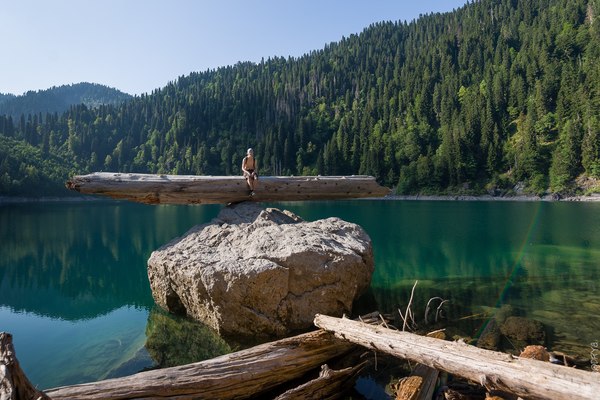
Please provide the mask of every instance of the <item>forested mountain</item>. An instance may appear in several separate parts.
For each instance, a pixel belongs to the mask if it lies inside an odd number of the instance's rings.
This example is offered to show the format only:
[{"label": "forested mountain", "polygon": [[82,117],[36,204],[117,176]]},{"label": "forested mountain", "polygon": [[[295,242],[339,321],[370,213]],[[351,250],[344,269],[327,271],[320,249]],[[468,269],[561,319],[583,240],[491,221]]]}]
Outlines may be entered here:
[{"label": "forested mountain", "polygon": [[65,195],[64,181],[71,172],[70,162],[58,156],[44,152],[39,148],[31,145],[21,140],[0,136],[0,196],[9,194],[36,197],[42,195],[49,196],[58,195]]},{"label": "forested mountain", "polygon": [[8,94],[0,93],[0,105],[11,99],[13,99],[15,96],[11,94]]},{"label": "forested mountain", "polygon": [[84,104],[89,107],[95,107],[106,104],[117,105],[131,98],[132,96],[113,88],[98,84],[83,82],[77,84],[67,85],[36,91],[29,91],[20,96],[0,94],[0,114],[10,115],[14,120],[18,119],[21,115],[55,113],[64,113],[73,105]]},{"label": "forested mountain", "polygon": [[[370,174],[403,193],[473,191],[510,188],[520,182],[532,193],[570,192],[577,176],[600,177],[600,0],[479,0],[451,13],[426,15],[413,22],[382,22],[300,58],[276,58],[257,63],[242,63],[181,77],[163,88],[116,106],[73,106],[65,114],[29,115],[16,120],[0,116],[0,132],[67,163],[62,169],[80,173],[100,170],[191,174],[238,174],[246,147],[255,147],[261,174]],[[6,163],[7,155],[0,152],[0,173],[3,193],[15,193],[27,185],[27,157],[19,165]]]}]

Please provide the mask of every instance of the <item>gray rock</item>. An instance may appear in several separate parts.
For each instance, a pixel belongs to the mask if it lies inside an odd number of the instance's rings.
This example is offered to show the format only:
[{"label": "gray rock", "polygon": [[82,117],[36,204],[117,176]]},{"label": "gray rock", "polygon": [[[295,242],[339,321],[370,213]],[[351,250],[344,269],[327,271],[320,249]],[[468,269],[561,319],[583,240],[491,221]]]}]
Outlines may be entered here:
[{"label": "gray rock", "polygon": [[371,239],[360,226],[334,217],[307,223],[291,212],[269,208],[265,210],[255,203],[245,202],[224,208],[213,221],[193,228],[185,234],[152,253],[148,262],[148,273],[154,300],[162,307],[174,313],[184,313],[211,326],[223,335],[283,336],[293,331],[311,328],[315,313],[340,316],[351,311],[353,301],[368,288],[374,267]]}]

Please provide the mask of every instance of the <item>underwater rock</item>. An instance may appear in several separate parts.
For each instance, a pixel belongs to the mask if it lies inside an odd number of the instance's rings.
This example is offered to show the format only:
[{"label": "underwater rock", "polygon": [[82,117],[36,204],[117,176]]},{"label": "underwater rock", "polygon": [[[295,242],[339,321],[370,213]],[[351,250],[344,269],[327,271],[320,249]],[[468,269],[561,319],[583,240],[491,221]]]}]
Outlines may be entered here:
[{"label": "underwater rock", "polygon": [[480,336],[476,343],[477,347],[478,347],[490,350],[497,350],[501,335],[500,330],[497,323],[495,319],[490,319]]},{"label": "underwater rock", "polygon": [[177,316],[167,313],[155,306],[150,312],[146,329],[147,338],[145,348],[149,356],[158,368],[163,368],[183,365],[214,358],[218,356],[232,352],[232,348],[208,326],[184,317]]},{"label": "underwater rock", "polygon": [[519,357],[534,359],[547,362],[550,361],[550,356],[547,350],[543,346],[539,345],[530,345],[525,347],[523,351],[520,353]]},{"label": "underwater rock", "polygon": [[501,333],[510,339],[514,339],[525,342],[528,344],[538,344],[545,345],[546,335],[544,325],[539,321],[522,317],[514,316],[509,316],[500,327]]},{"label": "underwater rock", "polygon": [[183,236],[172,241],[153,253],[148,261],[148,273],[153,296],[158,305],[174,313],[186,314],[210,326],[224,336],[282,336],[294,331],[311,328],[316,313],[339,316],[351,312],[353,301],[368,288],[374,267],[373,252],[370,238],[360,226],[334,217],[307,223],[291,212],[270,208],[265,209],[251,201],[225,207],[215,219],[208,223],[194,227]]},{"label": "underwater rock", "polygon": [[512,306],[508,304],[503,304],[502,306],[495,311],[494,316],[495,319],[498,324],[503,324],[507,318],[511,316],[512,315],[514,311]]},{"label": "underwater rock", "polygon": [[142,347],[129,359],[110,371],[104,378],[107,379],[122,377],[131,375],[147,370],[158,368],[158,367],[145,347]]}]

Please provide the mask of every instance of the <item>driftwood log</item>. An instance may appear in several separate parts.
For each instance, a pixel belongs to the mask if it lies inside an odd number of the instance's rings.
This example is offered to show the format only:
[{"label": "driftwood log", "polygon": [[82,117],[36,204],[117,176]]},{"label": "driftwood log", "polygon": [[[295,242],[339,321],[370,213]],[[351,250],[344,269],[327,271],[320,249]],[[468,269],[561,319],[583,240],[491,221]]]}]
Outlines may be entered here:
[{"label": "driftwood log", "polygon": [[339,370],[334,370],[328,367],[326,364],[322,366],[321,371],[318,377],[295,388],[291,389],[276,397],[274,400],[318,399],[321,400],[331,400],[343,397],[348,388],[363,368],[367,362]]},{"label": "driftwood log", "polygon": [[65,399],[78,399],[82,400],[97,399],[134,399],[149,398],[198,399],[244,399],[272,389],[285,382],[301,377],[310,370],[318,367],[332,358],[351,350],[354,346],[338,339],[325,331],[316,331],[268,343],[201,362],[181,366],[143,372],[131,376],[100,381],[92,383],[68,386],[47,390],[46,394],[55,400]]},{"label": "driftwood log", "polygon": [[249,196],[249,190],[245,179],[241,176],[208,176],[136,174],[107,172],[75,176],[66,183],[67,188],[84,194],[108,196],[117,199],[121,199],[150,204],[224,204],[245,201],[284,201],[329,200],[374,197],[381,197],[390,193],[390,189],[380,186],[372,176],[300,176],[296,177],[276,176],[268,176],[260,177],[253,196]]},{"label": "driftwood log", "polygon": [[555,365],[535,360],[516,357],[506,354],[478,348],[463,343],[443,341],[406,332],[396,331],[379,326],[373,326],[351,320],[317,315],[314,322],[316,326],[334,333],[339,337],[368,348],[420,363],[477,382],[489,390],[496,389],[510,392],[527,399],[544,400],[587,400],[596,398],[600,392],[600,381],[595,373]]},{"label": "driftwood log", "polygon": [[439,371],[435,369],[422,364],[418,364],[409,377],[403,378],[399,383],[395,391],[396,400],[428,400],[432,399],[439,374]]},{"label": "driftwood log", "polygon": [[30,382],[22,370],[16,357],[11,334],[4,332],[0,332],[0,400],[51,400],[42,392],[37,390]]}]

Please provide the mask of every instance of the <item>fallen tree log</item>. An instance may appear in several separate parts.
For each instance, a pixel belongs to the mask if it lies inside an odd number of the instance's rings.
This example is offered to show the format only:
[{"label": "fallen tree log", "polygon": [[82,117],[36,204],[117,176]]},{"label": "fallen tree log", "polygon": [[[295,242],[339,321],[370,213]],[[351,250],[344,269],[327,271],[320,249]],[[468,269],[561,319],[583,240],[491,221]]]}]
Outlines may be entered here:
[{"label": "fallen tree log", "polygon": [[37,390],[30,382],[22,370],[16,357],[11,334],[4,332],[0,332],[0,399],[5,400],[51,400],[42,392]]},{"label": "fallen tree log", "polygon": [[328,367],[326,364],[322,366],[321,371],[318,377],[295,388],[291,389],[276,397],[274,400],[312,399],[331,400],[341,398],[347,390],[351,383],[365,366],[366,362],[354,366],[338,370],[334,370]]},{"label": "fallen tree log", "polygon": [[251,348],[193,364],[142,372],[131,376],[51,389],[45,392],[54,400],[69,399],[92,400],[156,398],[199,399],[241,399],[248,398],[269,390],[285,382],[301,377],[307,372],[318,367],[330,359],[353,349],[353,345],[339,340],[329,333],[322,331],[316,331],[260,345]]},{"label": "fallen tree log", "polygon": [[510,392],[527,399],[546,400],[580,400],[596,398],[600,390],[600,382],[594,373],[555,365],[535,360],[515,357],[508,354],[486,350],[458,342],[450,342],[370,325],[346,319],[317,315],[314,321],[316,326],[334,333],[339,337],[368,348],[420,363],[477,382],[489,390],[496,389]]},{"label": "fallen tree log", "polygon": [[435,369],[419,363],[409,377],[404,378],[399,382],[395,391],[396,400],[428,400],[432,398],[434,393],[439,371]]},{"label": "fallen tree log", "polygon": [[259,179],[254,196],[250,196],[246,180],[241,176],[210,176],[138,174],[102,172],[85,175],[75,176],[66,183],[67,188],[84,194],[101,195],[143,203],[152,204],[224,204],[245,201],[284,201],[329,200],[374,197],[381,197],[390,193],[390,189],[380,186],[372,176],[264,176]]}]

